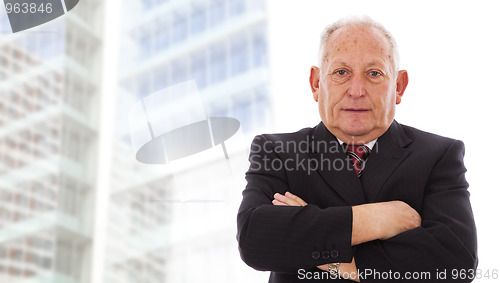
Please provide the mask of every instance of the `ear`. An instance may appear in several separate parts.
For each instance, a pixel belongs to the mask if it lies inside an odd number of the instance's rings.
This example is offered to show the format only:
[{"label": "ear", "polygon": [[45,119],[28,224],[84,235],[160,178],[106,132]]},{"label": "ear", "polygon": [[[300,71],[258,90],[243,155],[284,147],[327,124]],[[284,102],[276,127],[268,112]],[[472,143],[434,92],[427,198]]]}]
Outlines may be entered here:
[{"label": "ear", "polygon": [[396,104],[400,104],[401,100],[409,81],[408,76],[408,72],[405,70],[400,70],[398,74],[398,77],[396,83]]},{"label": "ear", "polygon": [[312,66],[310,72],[310,76],[309,80],[312,93],[315,101],[318,102],[319,88],[320,73],[320,69],[318,67],[314,66]]}]

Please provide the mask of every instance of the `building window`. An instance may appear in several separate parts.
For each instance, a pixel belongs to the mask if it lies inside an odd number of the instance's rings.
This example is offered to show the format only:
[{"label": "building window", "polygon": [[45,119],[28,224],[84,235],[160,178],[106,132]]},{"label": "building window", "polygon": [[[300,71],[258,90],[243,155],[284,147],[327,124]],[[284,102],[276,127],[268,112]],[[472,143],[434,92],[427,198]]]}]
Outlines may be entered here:
[{"label": "building window", "polygon": [[222,44],[218,45],[211,48],[210,61],[210,83],[216,83],[221,81],[226,78],[226,47]]},{"label": "building window", "polygon": [[51,267],[51,259],[49,258],[43,258],[41,264],[42,267],[46,269],[50,269]]},{"label": "building window", "polygon": [[229,12],[231,16],[234,16],[243,14],[245,12],[246,6],[245,0],[229,0]]},{"label": "building window", "polygon": [[213,27],[218,25],[225,21],[225,2],[222,0],[214,0],[210,6],[210,26]]},{"label": "building window", "polygon": [[164,25],[158,25],[156,28],[156,34],[154,40],[155,40],[154,49],[154,53],[159,52],[168,49],[170,42],[169,34],[170,34],[167,24]]},{"label": "building window", "polygon": [[230,65],[231,69],[231,75],[235,75],[243,73],[248,70],[249,66],[248,61],[249,54],[249,50],[248,45],[246,40],[239,40],[232,43],[231,46],[231,61]]},{"label": "building window", "polygon": [[149,57],[151,54],[152,45],[151,42],[151,36],[149,32],[145,31],[142,34],[141,32],[140,41],[141,49],[141,53],[143,57]]},{"label": "building window", "polygon": [[266,66],[267,64],[267,41],[264,35],[260,33],[258,33],[253,36],[252,44],[253,46],[253,65],[256,67]]},{"label": "building window", "polygon": [[206,61],[206,57],[204,53],[200,53],[198,54],[194,54],[191,59],[191,66],[190,66],[192,77],[194,78],[198,88],[201,89],[207,86],[206,69],[207,66]]},{"label": "building window", "polygon": [[172,41],[173,43],[177,43],[185,40],[187,36],[187,22],[185,18],[186,17],[177,17],[174,19],[173,26],[173,34]]},{"label": "building window", "polygon": [[172,73],[172,84],[177,84],[183,82],[187,80],[187,67],[186,60],[180,60],[173,62],[171,67]]},{"label": "building window", "polygon": [[206,15],[205,10],[201,9],[194,9],[191,13],[191,27],[190,25],[191,30],[191,34],[195,34],[203,32],[205,29],[206,19]]},{"label": "building window", "polygon": [[154,92],[164,88],[168,85],[169,85],[168,74],[169,74],[168,70],[168,66],[162,66],[154,70],[153,77],[153,88],[151,92]]},{"label": "building window", "polygon": [[149,76],[147,75],[145,75],[140,78],[139,79],[137,86],[137,92],[136,92],[139,96],[140,97],[144,97],[151,93],[151,90]]}]

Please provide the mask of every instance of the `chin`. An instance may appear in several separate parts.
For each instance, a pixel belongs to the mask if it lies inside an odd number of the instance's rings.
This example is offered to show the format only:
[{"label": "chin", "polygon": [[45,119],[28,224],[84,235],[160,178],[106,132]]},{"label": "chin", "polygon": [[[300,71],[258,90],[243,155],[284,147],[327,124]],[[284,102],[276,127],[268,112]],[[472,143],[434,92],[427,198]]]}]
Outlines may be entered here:
[{"label": "chin", "polygon": [[358,125],[354,126],[344,127],[343,132],[348,135],[353,136],[363,136],[369,133],[370,132],[370,128],[365,125]]},{"label": "chin", "polygon": [[349,131],[344,133],[352,137],[359,137],[367,135],[370,132],[364,131]]}]

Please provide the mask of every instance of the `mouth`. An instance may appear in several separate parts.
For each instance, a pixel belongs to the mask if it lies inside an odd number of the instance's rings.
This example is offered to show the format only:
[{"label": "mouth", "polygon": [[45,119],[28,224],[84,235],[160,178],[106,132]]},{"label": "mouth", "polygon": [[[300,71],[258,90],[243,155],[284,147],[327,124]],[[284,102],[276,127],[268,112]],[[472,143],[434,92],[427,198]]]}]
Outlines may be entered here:
[{"label": "mouth", "polygon": [[364,108],[344,108],[343,110],[348,112],[357,113],[361,113],[370,111],[370,109]]}]

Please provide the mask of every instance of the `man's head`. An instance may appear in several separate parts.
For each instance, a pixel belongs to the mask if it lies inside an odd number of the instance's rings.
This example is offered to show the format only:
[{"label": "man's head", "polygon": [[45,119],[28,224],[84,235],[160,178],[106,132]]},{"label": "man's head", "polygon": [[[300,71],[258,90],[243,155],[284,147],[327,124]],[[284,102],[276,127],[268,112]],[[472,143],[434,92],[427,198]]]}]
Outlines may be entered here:
[{"label": "man's head", "polygon": [[320,46],[320,67],[311,67],[310,83],[314,98],[318,103],[319,112],[322,120],[328,130],[343,141],[358,144],[365,143],[377,138],[387,130],[394,119],[395,107],[399,103],[408,83],[408,76],[406,71],[398,71],[398,57],[396,43],[390,34],[380,25],[369,19],[351,19],[337,22],[327,27],[323,33]]}]

